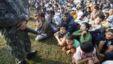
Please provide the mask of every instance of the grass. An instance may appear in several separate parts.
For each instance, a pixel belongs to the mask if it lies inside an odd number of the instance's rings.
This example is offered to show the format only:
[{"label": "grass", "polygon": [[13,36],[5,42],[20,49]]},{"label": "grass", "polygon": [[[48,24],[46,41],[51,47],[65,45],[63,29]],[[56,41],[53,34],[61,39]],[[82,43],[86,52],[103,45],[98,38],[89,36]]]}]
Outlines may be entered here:
[{"label": "grass", "polygon": [[[37,55],[38,56],[34,58],[34,59],[30,61],[29,60],[30,64],[71,64],[71,55],[66,55],[63,51],[62,53],[61,49],[57,44],[56,40],[52,37],[47,39],[48,40],[40,41],[35,41],[35,39],[36,35],[30,34],[29,34],[32,44],[32,48],[37,50],[38,51]],[[3,36],[0,36],[0,64],[15,64],[14,57],[13,56],[9,54],[8,48],[5,41]],[[29,21],[28,26],[34,28],[34,22],[30,22]]]}]

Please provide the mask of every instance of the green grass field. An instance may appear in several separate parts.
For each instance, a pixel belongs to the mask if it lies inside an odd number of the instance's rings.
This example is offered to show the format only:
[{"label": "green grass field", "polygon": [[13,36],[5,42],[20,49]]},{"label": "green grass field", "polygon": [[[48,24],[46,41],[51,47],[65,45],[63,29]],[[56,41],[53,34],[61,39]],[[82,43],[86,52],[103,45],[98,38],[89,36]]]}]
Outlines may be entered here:
[{"label": "green grass field", "polygon": [[[38,51],[37,55],[38,56],[34,58],[34,59],[30,61],[29,60],[30,64],[71,64],[71,55],[66,55],[63,51],[62,53],[61,49],[57,44],[56,40],[52,37],[47,39],[47,40],[42,41],[38,42],[40,41],[35,41],[35,39],[36,35],[30,34],[29,34],[32,44],[32,48],[37,50]],[[5,41],[3,36],[0,36],[0,64],[15,64],[15,62],[13,56],[10,55],[8,49],[8,48]],[[33,24],[35,23],[31,22],[27,24],[30,26],[28,27],[33,27],[34,25]]]}]

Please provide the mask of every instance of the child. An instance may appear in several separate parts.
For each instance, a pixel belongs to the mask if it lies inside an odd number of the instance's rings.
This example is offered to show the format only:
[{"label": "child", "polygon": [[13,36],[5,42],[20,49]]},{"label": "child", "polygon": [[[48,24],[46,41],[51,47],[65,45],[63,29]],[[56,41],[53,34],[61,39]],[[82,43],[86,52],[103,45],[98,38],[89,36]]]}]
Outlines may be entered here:
[{"label": "child", "polygon": [[86,23],[82,23],[80,29],[80,30],[74,32],[73,35],[73,36],[78,37],[79,37],[80,41],[79,39],[80,43],[85,42],[92,42],[92,37],[91,33],[87,30],[89,30],[90,26],[89,24],[85,22]]},{"label": "child", "polygon": [[59,31],[54,34],[54,35],[58,42],[58,45],[63,46],[66,40],[66,35],[67,31],[66,27],[62,26],[61,26]]},{"label": "child", "polygon": [[113,29],[108,29],[107,31],[106,29],[105,35],[105,39],[101,41],[100,40],[99,47],[99,52],[105,56],[106,60],[113,60]]},{"label": "child", "polygon": [[80,46],[79,40],[78,42],[76,39],[75,40],[73,36],[68,36],[66,39],[65,47],[64,45],[62,50],[68,54],[71,53],[73,54],[76,50],[76,48]]},{"label": "child", "polygon": [[76,50],[76,51],[73,56],[73,62],[72,60],[73,64],[95,64],[99,62],[98,58],[96,56],[96,50],[94,46],[88,42],[85,42],[80,45],[82,46],[79,46]]}]

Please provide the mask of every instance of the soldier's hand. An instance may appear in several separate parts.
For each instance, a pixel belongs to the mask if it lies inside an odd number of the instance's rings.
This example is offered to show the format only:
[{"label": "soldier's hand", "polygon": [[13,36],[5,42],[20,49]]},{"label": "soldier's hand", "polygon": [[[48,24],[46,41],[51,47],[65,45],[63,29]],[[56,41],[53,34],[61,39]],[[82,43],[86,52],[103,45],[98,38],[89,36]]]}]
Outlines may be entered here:
[{"label": "soldier's hand", "polygon": [[26,28],[26,26],[27,22],[25,21],[22,22],[17,25],[18,26],[17,30],[25,30]]}]

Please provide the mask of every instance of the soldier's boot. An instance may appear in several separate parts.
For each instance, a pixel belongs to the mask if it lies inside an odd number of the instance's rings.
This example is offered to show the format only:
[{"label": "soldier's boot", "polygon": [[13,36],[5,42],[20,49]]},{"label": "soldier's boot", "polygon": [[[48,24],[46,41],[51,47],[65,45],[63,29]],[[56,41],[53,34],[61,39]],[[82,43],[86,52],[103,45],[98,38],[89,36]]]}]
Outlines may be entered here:
[{"label": "soldier's boot", "polygon": [[30,60],[34,58],[35,56],[36,58],[37,51],[33,51],[27,54],[27,59]]},{"label": "soldier's boot", "polygon": [[16,64],[30,64],[25,60],[21,61],[20,61]]}]

